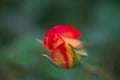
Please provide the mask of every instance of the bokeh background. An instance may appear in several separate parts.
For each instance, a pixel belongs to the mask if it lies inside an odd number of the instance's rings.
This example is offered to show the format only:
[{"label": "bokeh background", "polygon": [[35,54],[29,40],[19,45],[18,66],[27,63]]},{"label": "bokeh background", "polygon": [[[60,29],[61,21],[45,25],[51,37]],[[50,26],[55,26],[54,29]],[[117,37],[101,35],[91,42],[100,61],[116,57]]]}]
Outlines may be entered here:
[{"label": "bokeh background", "polygon": [[[120,0],[0,0],[0,80],[120,80]],[[51,64],[48,60],[41,56],[42,53],[44,53],[42,46],[36,41],[36,38],[43,40],[44,38],[45,33],[49,28],[59,24],[66,25],[70,25],[74,26],[81,31],[82,35],[80,39],[84,44],[87,50],[88,54],[88,56],[84,58],[84,62],[93,66],[92,68],[90,65],[90,69],[94,70],[90,71],[81,66],[81,65],[73,69],[69,70],[62,69],[58,68]],[[100,70],[93,72],[96,67],[100,69]],[[88,68],[89,69],[89,65]]]}]

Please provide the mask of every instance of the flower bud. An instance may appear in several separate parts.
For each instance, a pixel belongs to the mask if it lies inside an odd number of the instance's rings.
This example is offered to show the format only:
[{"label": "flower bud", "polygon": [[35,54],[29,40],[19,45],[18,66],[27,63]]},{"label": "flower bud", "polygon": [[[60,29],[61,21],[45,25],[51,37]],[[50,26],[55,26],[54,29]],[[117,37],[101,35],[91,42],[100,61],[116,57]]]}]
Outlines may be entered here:
[{"label": "flower bud", "polygon": [[[84,56],[88,55],[87,54],[80,40],[79,40],[81,33],[76,29],[72,26],[64,25],[60,25],[56,26],[48,30],[45,36],[43,46],[44,44],[44,47],[48,53],[49,54],[45,55],[52,63],[58,66],[63,68],[68,69],[72,68],[78,65],[83,57]],[[81,46],[83,47],[80,47]]]}]

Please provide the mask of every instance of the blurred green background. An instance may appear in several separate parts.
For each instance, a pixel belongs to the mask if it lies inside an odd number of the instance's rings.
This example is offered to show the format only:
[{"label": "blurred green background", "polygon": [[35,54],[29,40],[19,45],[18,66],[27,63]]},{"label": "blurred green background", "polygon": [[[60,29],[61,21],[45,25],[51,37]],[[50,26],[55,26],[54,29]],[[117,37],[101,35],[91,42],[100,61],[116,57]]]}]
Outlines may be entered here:
[{"label": "blurred green background", "polygon": [[[0,0],[0,80],[120,80],[120,0]],[[54,66],[47,60],[43,57],[40,55],[44,52],[42,47],[36,40],[36,38],[43,40],[44,38],[45,33],[49,28],[59,24],[66,25],[71,25],[76,27],[82,34],[81,39],[86,47],[88,54],[87,58],[86,56],[83,61],[94,66],[98,67],[103,70],[102,71],[97,73],[91,72],[80,66],[70,70],[61,69]]]}]

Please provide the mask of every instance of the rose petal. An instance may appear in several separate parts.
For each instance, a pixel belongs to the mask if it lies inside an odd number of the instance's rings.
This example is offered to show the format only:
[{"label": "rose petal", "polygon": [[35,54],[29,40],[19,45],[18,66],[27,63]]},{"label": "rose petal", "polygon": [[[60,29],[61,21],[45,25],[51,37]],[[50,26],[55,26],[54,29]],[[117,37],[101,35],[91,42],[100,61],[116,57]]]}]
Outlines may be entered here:
[{"label": "rose petal", "polygon": [[80,44],[82,43],[77,39],[73,38],[69,38],[63,37],[62,38],[65,42],[66,43],[72,45],[74,47],[76,47]]},{"label": "rose petal", "polygon": [[67,53],[68,53],[66,48],[65,47],[65,43],[62,44],[55,49],[52,53],[51,55],[51,59],[52,59],[54,63],[61,67],[68,68],[66,69],[70,68],[69,59],[69,57]]},{"label": "rose petal", "polygon": [[76,29],[72,26],[66,25],[57,25],[59,26],[55,26],[54,29],[55,32],[65,37],[72,38],[79,38],[81,33]]},{"label": "rose petal", "polygon": [[51,52],[53,50],[57,47],[64,42],[62,38],[57,34],[53,32],[48,32],[46,35],[45,39],[44,40],[44,46],[47,50]]}]

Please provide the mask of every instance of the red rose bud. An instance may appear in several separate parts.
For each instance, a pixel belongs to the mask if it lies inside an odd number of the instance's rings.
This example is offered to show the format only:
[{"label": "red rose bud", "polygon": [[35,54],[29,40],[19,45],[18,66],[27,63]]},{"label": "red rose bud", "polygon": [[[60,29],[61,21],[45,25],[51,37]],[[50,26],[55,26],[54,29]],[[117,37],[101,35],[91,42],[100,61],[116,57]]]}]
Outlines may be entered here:
[{"label": "red rose bud", "polygon": [[48,55],[43,54],[45,55],[43,56],[45,56],[56,65],[63,68],[69,69],[74,67],[78,65],[83,57],[84,56],[88,55],[87,54],[80,41],[79,38],[81,34],[79,31],[72,26],[64,25],[60,25],[56,26],[48,30],[45,36],[43,46],[44,44],[44,48],[48,51]]}]

